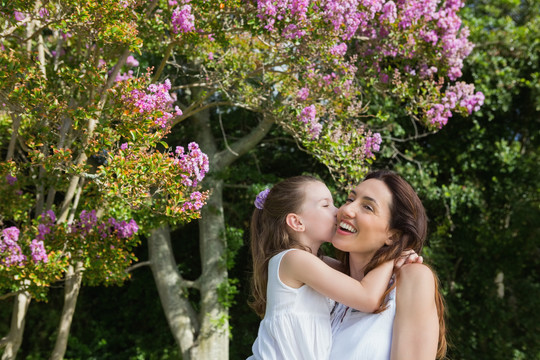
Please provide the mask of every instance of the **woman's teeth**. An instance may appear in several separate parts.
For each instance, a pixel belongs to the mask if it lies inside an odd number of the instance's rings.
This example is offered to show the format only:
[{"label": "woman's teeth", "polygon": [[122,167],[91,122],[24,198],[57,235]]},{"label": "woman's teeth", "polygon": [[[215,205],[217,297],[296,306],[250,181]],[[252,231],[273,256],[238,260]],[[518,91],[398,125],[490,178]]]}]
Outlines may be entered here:
[{"label": "woman's teeth", "polygon": [[345,223],[346,222],[341,222],[339,226],[340,226],[340,228],[347,231],[352,233],[356,233],[357,231],[354,227],[349,224]]}]

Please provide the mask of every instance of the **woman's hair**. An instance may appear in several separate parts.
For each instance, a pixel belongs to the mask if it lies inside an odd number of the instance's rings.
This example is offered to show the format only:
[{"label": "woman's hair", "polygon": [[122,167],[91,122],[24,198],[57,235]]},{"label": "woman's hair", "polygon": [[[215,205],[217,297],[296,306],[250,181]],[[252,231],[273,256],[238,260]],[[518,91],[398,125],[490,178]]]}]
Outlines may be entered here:
[{"label": "woman's hair", "polygon": [[301,245],[297,240],[290,236],[286,222],[287,214],[299,212],[305,199],[305,188],[308,183],[321,182],[314,177],[302,175],[289,178],[278,183],[272,187],[262,205],[262,209],[256,208],[253,212],[250,228],[251,249],[253,264],[252,289],[252,298],[249,304],[259,316],[263,318],[266,308],[267,282],[268,276],[268,261],[275,255],[284,250],[295,248],[310,250]]},{"label": "woman's hair", "polygon": [[[414,190],[404,179],[392,171],[384,170],[380,170],[369,173],[364,180],[372,179],[376,179],[384,182],[392,194],[392,202],[390,205],[390,218],[389,229],[397,231],[391,244],[382,246],[374,255],[370,262],[366,266],[364,272],[366,274],[384,262],[397,259],[404,250],[411,249],[420,254],[427,236],[427,217],[423,204]],[[437,354],[437,358],[445,357],[447,345],[445,334],[446,333],[444,317],[444,302],[439,290],[439,282],[437,276],[433,272],[435,279],[435,298],[439,320],[439,338]],[[348,254],[338,251],[338,255],[343,262],[346,269],[349,269],[349,259]],[[383,300],[396,284],[396,281],[393,286],[383,295]],[[379,312],[384,310],[383,306]],[[399,271],[397,276],[399,280]]]}]

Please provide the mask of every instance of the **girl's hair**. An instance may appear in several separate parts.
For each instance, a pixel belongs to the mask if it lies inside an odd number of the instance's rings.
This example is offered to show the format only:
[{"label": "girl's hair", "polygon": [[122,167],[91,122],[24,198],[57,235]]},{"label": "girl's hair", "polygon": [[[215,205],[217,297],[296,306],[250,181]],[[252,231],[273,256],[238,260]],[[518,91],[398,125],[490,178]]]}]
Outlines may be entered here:
[{"label": "girl's hair", "polygon": [[268,276],[268,263],[270,258],[284,250],[298,248],[309,251],[311,250],[303,246],[289,234],[286,218],[289,213],[298,213],[305,199],[305,188],[308,183],[321,182],[314,177],[302,175],[289,178],[278,183],[271,188],[261,209],[256,208],[253,212],[250,228],[251,249],[253,264],[252,289],[252,298],[249,304],[259,316],[263,318],[266,308],[267,282]]},{"label": "girl's hair", "polygon": [[[420,254],[427,235],[427,217],[423,204],[414,190],[404,179],[392,171],[384,170],[378,170],[368,174],[364,180],[376,179],[385,183],[392,194],[392,202],[390,206],[390,218],[389,229],[398,230],[391,245],[385,245],[376,252],[371,260],[366,266],[364,273],[366,274],[385,261],[397,259],[404,250],[411,249]],[[439,280],[433,271],[435,279],[435,298],[439,322],[439,337],[437,353],[437,358],[443,358],[446,353],[447,344],[445,335],[446,331],[444,315],[444,301],[439,289]],[[348,272],[349,268],[349,257],[347,253],[336,251]],[[397,281],[386,292],[383,296],[383,300],[396,285]],[[383,311],[386,307],[382,307],[378,312]],[[399,280],[399,272],[396,279]]]}]

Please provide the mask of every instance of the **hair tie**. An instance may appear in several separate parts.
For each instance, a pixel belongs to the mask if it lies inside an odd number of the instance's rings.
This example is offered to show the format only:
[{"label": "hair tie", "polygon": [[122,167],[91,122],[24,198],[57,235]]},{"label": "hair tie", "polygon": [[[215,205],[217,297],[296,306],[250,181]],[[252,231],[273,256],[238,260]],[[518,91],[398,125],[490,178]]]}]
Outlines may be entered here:
[{"label": "hair tie", "polygon": [[260,210],[262,210],[267,197],[269,192],[270,192],[270,189],[264,189],[266,190],[262,190],[257,196],[254,202],[255,207]]}]

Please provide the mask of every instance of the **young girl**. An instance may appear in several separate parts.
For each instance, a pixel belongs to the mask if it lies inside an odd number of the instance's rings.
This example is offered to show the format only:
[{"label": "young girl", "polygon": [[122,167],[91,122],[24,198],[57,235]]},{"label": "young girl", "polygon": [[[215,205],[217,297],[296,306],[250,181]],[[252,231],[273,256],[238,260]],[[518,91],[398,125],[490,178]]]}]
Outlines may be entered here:
[{"label": "young girl", "polygon": [[[309,176],[297,176],[278,183],[272,189],[261,192],[257,197],[251,224],[251,247],[253,259],[253,300],[250,305],[262,319],[257,338],[252,348],[253,354],[248,360],[268,359],[307,360],[328,359],[331,347],[330,306],[329,298],[364,312],[372,312],[378,309],[392,273],[395,261],[387,261],[368,273],[360,282],[338,271],[341,263],[329,258],[320,259],[317,255],[321,244],[330,240],[336,229],[336,210],[330,191],[321,181]],[[416,254],[407,252],[395,266],[401,266],[405,262],[420,261]]]}]

